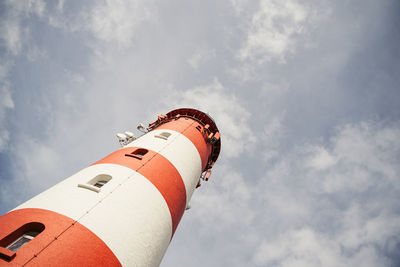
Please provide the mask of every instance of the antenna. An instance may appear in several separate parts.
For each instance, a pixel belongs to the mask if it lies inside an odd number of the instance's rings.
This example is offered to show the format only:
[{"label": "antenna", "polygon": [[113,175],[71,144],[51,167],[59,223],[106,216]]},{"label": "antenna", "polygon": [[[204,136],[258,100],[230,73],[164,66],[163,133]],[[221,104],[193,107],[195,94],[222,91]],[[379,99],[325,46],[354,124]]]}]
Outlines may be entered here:
[{"label": "antenna", "polygon": [[119,143],[121,146],[121,147],[127,144],[126,143],[126,142],[128,138],[129,137],[122,133],[117,133],[116,135],[119,141]]},{"label": "antenna", "polygon": [[130,143],[134,140],[136,139],[136,138],[132,132],[126,131],[125,134],[127,137],[127,138],[125,142],[125,146],[126,145]]},{"label": "antenna", "polygon": [[145,133],[149,132],[147,130],[141,122],[137,127],[137,131],[138,130],[142,132]]},{"label": "antenna", "polygon": [[116,135],[118,139],[120,144],[122,147],[130,143],[134,140],[136,139],[136,138],[132,132],[127,131],[124,133],[117,133]]},{"label": "antenna", "polygon": [[132,132],[126,131],[125,130],[125,134],[129,139],[133,139],[131,138],[135,139],[136,139],[136,138]]}]

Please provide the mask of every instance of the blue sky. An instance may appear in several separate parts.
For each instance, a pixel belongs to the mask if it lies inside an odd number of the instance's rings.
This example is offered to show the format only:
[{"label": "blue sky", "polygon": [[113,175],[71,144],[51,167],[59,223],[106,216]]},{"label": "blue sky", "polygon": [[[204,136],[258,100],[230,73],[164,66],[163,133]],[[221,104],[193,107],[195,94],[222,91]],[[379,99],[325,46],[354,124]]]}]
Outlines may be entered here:
[{"label": "blue sky", "polygon": [[400,63],[400,7],[398,1],[302,1],[298,0],[280,1],[155,1],[30,1],[1,1],[0,10],[0,212],[4,213],[118,148],[115,133],[135,129],[137,124],[151,122],[157,115],[178,107],[195,107],[212,115],[222,133],[222,151],[210,180],[195,192],[189,212],[185,213],[161,266],[400,266],[400,236],[400,120]]}]

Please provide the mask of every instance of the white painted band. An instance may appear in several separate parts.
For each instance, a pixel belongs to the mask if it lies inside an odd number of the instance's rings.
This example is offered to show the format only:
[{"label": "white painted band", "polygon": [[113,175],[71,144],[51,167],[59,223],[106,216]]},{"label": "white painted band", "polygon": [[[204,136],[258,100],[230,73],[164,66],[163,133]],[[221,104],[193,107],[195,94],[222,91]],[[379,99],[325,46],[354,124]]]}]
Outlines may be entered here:
[{"label": "white painted band", "polygon": [[[39,208],[53,211],[69,217],[76,220],[96,234],[113,252],[124,266],[158,266],[169,244],[172,234],[172,224],[171,215],[167,203],[156,187],[142,175],[126,167],[114,164],[97,164],[84,169],[19,206],[15,209],[30,208]],[[111,180],[100,188],[99,192],[95,192],[86,188],[77,186],[91,180],[99,174],[106,174],[112,176]]]}]

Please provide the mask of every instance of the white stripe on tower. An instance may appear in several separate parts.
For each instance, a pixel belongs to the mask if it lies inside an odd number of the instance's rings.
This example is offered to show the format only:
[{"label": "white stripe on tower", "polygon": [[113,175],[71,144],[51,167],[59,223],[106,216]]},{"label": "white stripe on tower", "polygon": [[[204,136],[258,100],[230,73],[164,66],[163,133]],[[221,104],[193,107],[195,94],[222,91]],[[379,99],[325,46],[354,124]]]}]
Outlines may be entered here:
[{"label": "white stripe on tower", "polygon": [[[165,200],[156,187],[141,174],[126,167],[116,164],[95,164],[83,170],[17,207],[16,209],[37,208],[53,211],[71,218],[89,229],[102,239],[116,256],[123,266],[137,266],[143,264],[147,266],[158,266],[169,244],[172,234],[172,224],[171,215]],[[78,187],[78,184],[83,184],[99,174],[110,174],[112,178],[98,193],[87,189]]]},{"label": "white stripe on tower", "polygon": [[137,173],[116,190],[108,196],[106,200],[98,204],[88,215],[83,217],[79,222],[100,237],[114,253],[123,266],[159,266],[163,256],[170,242],[172,234],[172,225],[171,216],[167,205],[163,197],[154,185],[147,178]]},{"label": "white stripe on tower", "polygon": [[[101,164],[90,166],[82,170],[43,192],[17,207],[14,209],[33,208],[38,208],[50,210],[64,215],[75,220],[79,220],[87,211],[93,207],[102,199],[110,193],[117,185],[136,173],[135,171],[124,166],[113,164]],[[111,175],[112,179],[104,186],[103,186],[99,192],[96,192],[77,186],[87,184],[92,178],[102,174]]]}]

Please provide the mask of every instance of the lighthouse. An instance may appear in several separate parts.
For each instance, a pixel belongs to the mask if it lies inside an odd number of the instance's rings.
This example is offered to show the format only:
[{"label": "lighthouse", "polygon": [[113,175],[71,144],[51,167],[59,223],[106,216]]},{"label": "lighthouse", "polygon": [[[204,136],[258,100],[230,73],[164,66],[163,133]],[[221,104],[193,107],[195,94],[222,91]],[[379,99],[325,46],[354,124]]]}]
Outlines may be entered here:
[{"label": "lighthouse", "polygon": [[159,266],[169,244],[196,188],[204,181],[208,181],[213,166],[218,157],[221,146],[220,133],[213,119],[207,114],[195,109],[183,108],[158,116],[157,120],[145,127],[141,124],[138,128],[144,134],[137,138],[130,132],[118,135],[122,147],[114,152],[36,196],[0,217],[0,266]]}]

